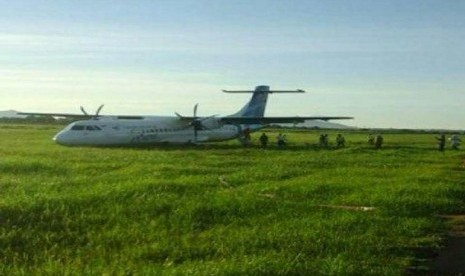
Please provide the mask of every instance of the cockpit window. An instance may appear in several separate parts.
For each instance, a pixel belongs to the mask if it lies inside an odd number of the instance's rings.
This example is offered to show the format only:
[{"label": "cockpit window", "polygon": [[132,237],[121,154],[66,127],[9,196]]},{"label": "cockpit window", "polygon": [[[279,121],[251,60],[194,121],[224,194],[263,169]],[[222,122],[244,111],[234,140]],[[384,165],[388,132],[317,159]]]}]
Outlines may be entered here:
[{"label": "cockpit window", "polygon": [[80,131],[84,130],[91,131],[99,131],[103,130],[98,126],[94,126],[96,125],[92,126],[88,125],[89,126],[79,125],[75,125],[70,129],[73,130]]},{"label": "cockpit window", "polygon": [[71,130],[78,130],[76,131],[84,130],[84,126],[80,125],[76,125],[72,127]]}]

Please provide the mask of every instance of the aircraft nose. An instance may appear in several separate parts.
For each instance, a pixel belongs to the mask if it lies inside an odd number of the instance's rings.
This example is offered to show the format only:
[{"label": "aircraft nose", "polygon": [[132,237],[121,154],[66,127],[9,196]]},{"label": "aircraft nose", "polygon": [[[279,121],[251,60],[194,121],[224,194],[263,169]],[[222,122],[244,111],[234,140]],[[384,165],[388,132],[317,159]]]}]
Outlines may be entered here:
[{"label": "aircraft nose", "polygon": [[65,132],[60,132],[54,136],[53,139],[57,144],[64,145],[69,145],[69,141],[68,140]]}]

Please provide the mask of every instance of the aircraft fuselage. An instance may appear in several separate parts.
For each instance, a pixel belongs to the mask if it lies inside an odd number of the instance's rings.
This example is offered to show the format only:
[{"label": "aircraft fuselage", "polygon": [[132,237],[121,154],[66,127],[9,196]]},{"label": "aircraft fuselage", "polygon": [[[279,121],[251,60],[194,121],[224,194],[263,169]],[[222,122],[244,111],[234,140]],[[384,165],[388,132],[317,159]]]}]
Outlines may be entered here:
[{"label": "aircraft fuselage", "polygon": [[[222,141],[238,138],[241,134],[241,126],[226,124],[220,124],[214,117],[203,122],[209,129],[199,130],[196,138],[192,127],[181,121],[176,117],[161,117],[149,116],[136,119],[128,119],[113,117],[102,117],[95,119],[79,121],[73,122],[57,134],[53,139],[58,144],[70,146],[93,145],[97,146],[126,145],[146,145],[166,143],[179,144],[185,144],[197,142]],[[255,125],[254,130],[259,129]]]}]

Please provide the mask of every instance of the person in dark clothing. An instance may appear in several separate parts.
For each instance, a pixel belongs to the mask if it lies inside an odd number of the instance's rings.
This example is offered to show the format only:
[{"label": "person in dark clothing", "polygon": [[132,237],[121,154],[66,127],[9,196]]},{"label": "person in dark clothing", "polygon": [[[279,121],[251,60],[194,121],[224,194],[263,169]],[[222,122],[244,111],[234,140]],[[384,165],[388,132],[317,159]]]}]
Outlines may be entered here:
[{"label": "person in dark clothing", "polygon": [[375,147],[376,149],[380,149],[383,143],[383,139],[384,140],[382,136],[379,134],[378,134],[375,139]]},{"label": "person in dark clothing", "polygon": [[319,145],[322,147],[328,147],[329,143],[329,139],[328,134],[321,134],[319,140]]},{"label": "person in dark clothing", "polygon": [[445,136],[446,135],[442,134],[438,137],[436,137],[436,138],[438,142],[438,150],[440,151],[444,151],[446,140]]},{"label": "person in dark clothing", "polygon": [[262,147],[267,147],[268,141],[269,140],[268,136],[264,133],[263,132],[259,139]]},{"label": "person in dark clothing", "polygon": [[345,138],[340,134],[338,134],[336,138],[336,141],[337,147],[345,147]]}]

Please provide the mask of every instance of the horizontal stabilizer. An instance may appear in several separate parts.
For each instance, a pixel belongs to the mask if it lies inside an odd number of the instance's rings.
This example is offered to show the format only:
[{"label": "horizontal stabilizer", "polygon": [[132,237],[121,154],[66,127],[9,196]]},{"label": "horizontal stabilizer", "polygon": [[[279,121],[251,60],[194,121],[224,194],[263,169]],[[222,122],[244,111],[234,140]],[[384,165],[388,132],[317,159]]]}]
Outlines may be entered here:
[{"label": "horizontal stabilizer", "polygon": [[[301,89],[296,89],[298,90],[268,90],[262,92],[271,93],[305,93],[305,91]],[[258,91],[252,90],[221,90],[225,93],[254,93]]]},{"label": "horizontal stabilizer", "polygon": [[353,117],[342,117],[339,116],[335,117],[224,117],[219,120],[222,122],[228,124],[262,124],[264,125],[274,123],[302,123],[308,120],[324,120],[322,121],[334,120],[353,119]]}]

